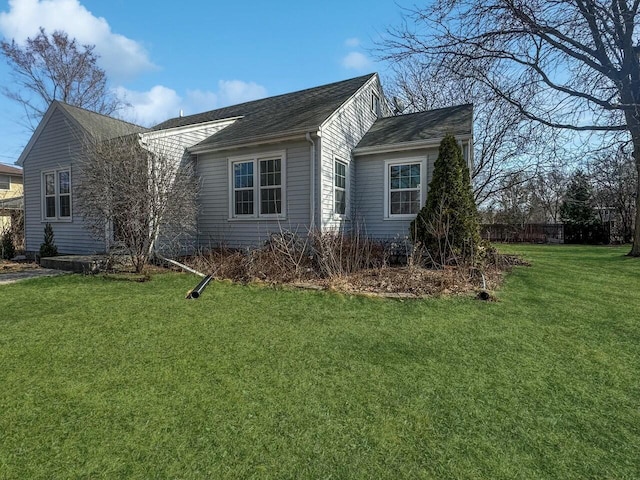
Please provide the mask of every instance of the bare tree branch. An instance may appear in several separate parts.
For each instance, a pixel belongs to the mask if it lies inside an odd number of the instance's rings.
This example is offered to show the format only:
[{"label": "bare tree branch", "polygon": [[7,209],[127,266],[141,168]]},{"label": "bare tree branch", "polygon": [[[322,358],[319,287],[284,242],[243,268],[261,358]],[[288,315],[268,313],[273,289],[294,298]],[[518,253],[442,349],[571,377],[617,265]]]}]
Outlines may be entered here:
[{"label": "bare tree branch", "polygon": [[27,38],[25,45],[18,44],[15,40],[8,42],[4,41],[0,43],[0,50],[8,63],[14,81],[12,87],[3,87],[1,91],[4,95],[22,105],[25,109],[28,129],[34,130],[51,102],[56,100],[104,114],[112,114],[125,105],[108,89],[106,74],[97,64],[98,57],[92,45],[78,45],[75,39],[70,39],[67,34],[58,30],[49,35],[41,27],[39,34],[33,38]]}]

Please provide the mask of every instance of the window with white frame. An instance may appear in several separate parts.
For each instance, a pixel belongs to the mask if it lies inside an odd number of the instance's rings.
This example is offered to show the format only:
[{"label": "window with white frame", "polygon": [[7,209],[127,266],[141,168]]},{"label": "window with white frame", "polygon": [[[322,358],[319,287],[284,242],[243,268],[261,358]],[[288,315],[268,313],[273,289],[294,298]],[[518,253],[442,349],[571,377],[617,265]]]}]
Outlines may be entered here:
[{"label": "window with white frame", "polygon": [[371,109],[376,115],[380,115],[380,100],[379,96],[375,93],[372,92],[371,101]]},{"label": "window with white frame", "polygon": [[343,162],[335,159],[334,166],[334,213],[338,215],[345,215],[347,206],[347,165]]},{"label": "window with white frame", "polygon": [[284,198],[284,153],[261,155],[261,156],[230,159],[230,174],[232,194],[230,204],[230,214],[231,218],[283,217],[285,213],[283,208]]},{"label": "window with white frame", "polygon": [[71,196],[71,174],[69,169],[63,169],[47,172],[43,172],[42,177],[43,209],[43,217],[46,219],[70,219],[72,215]]},{"label": "window with white frame", "polygon": [[386,185],[388,196],[387,212],[389,217],[400,216],[410,216],[418,213],[421,205],[421,184],[422,164],[419,160],[414,162],[400,163],[389,163],[387,172],[388,184]]},{"label": "window with white frame", "polygon": [[0,190],[9,190],[11,186],[11,182],[10,177],[9,175],[4,175],[0,174]]}]

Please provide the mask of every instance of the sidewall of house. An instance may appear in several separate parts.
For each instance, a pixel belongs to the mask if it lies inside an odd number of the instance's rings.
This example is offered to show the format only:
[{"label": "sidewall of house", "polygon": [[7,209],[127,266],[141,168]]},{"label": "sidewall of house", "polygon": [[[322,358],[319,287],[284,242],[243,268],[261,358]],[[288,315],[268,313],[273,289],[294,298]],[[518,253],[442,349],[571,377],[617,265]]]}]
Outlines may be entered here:
[{"label": "sidewall of house", "polygon": [[[287,231],[305,238],[308,233],[310,222],[310,165],[310,143],[302,138],[298,141],[284,142],[255,147],[240,148],[218,152],[199,154],[196,163],[196,168],[200,182],[198,228],[198,247],[204,250],[220,247],[239,248],[260,246],[269,238],[270,234]],[[286,217],[282,219],[264,219],[256,218],[238,219],[230,218],[230,208],[231,184],[229,163],[231,159],[248,156],[257,156],[272,152],[285,152],[285,199]],[[257,198],[255,208],[258,208]]]},{"label": "sidewall of house", "polygon": [[[44,239],[44,229],[47,222],[53,226],[55,244],[60,254],[86,254],[101,253],[105,251],[105,238],[94,238],[89,232],[77,208],[77,199],[74,187],[81,181],[76,160],[82,152],[82,134],[59,109],[54,111],[23,163],[24,183],[25,241],[26,251],[31,254],[37,253]],[[68,168],[71,172],[71,220],[45,220],[43,212],[42,172],[61,170]]]},{"label": "sidewall of house", "polygon": [[389,216],[385,217],[385,205],[389,200],[388,186],[385,185],[385,171],[389,166],[389,162],[400,162],[404,160],[420,161],[422,166],[421,173],[421,208],[426,203],[429,187],[433,174],[434,164],[438,154],[438,147],[430,149],[423,149],[367,155],[358,155],[355,160],[356,168],[356,181],[358,188],[355,196],[354,209],[354,221],[362,231],[369,237],[380,240],[405,240],[409,234],[409,228],[412,218],[393,218]]},{"label": "sidewall of house", "polygon": [[[224,128],[232,124],[234,120],[217,122],[207,125],[186,126],[162,131],[149,132],[142,134],[142,140],[150,151],[169,158],[177,165],[183,165],[194,162],[195,157],[190,154],[187,149],[213,135]],[[194,225],[194,231],[183,231],[167,226],[160,230],[155,246],[156,250],[170,256],[178,255],[193,254],[197,248],[197,225]]]},{"label": "sidewall of house", "polygon": [[[347,102],[322,126],[320,192],[321,230],[333,230],[350,231],[353,224],[356,193],[359,186],[357,180],[356,165],[352,156],[352,151],[378,118],[378,114],[371,109],[372,94],[376,94],[380,100],[381,110],[381,116],[386,115],[383,100],[383,94],[377,76],[370,81]],[[335,196],[334,182],[335,164],[336,160],[346,163],[347,167],[348,198],[346,215],[336,215],[334,206]]]}]

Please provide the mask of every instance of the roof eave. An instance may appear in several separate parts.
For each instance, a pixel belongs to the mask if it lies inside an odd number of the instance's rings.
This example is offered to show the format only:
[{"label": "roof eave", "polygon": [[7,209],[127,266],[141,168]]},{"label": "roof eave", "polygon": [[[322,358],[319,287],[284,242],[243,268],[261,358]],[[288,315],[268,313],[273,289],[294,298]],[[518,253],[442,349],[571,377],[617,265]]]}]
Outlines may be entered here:
[{"label": "roof eave", "polygon": [[176,133],[180,133],[194,129],[198,129],[204,127],[212,126],[217,124],[221,124],[235,121],[244,117],[245,116],[234,116],[219,119],[196,123],[193,123],[181,126],[166,128],[159,129],[155,130],[151,129],[144,132],[142,132],[149,136],[153,136],[160,133],[165,134],[169,133],[172,134]]},{"label": "roof eave", "polygon": [[[352,152],[354,156],[362,155],[366,155],[395,152],[437,147],[441,142],[442,138],[436,138],[434,139],[430,139],[396,143],[392,144],[385,144],[362,147],[356,147]],[[467,141],[471,140],[472,136],[470,133],[457,136],[458,140],[463,141]]]},{"label": "roof eave", "polygon": [[205,153],[259,145],[299,139],[300,138],[304,139],[307,133],[317,133],[320,126],[312,126],[273,134],[261,135],[243,139],[213,144],[197,144],[187,150],[193,154]]}]

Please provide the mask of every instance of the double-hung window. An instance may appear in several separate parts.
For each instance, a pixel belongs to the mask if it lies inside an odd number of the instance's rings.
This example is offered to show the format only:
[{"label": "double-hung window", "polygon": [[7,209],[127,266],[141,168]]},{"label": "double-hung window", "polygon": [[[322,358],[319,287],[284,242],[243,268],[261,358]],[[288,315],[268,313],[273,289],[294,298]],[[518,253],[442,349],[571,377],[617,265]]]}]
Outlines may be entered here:
[{"label": "double-hung window", "polygon": [[337,215],[345,215],[347,208],[347,165],[343,162],[335,159],[334,164],[334,213]]},{"label": "double-hung window", "polygon": [[10,177],[9,175],[0,175],[0,190],[9,190],[11,186],[11,182]]},{"label": "double-hung window", "polygon": [[386,204],[385,213],[388,218],[397,218],[410,217],[416,215],[421,208],[423,163],[420,159],[415,161],[408,161],[388,162],[386,166]]},{"label": "double-hung window", "polygon": [[250,157],[234,158],[230,159],[230,175],[231,185],[230,218],[259,218],[284,217],[284,199],[285,157],[283,152]]},{"label": "double-hung window", "polygon": [[69,169],[62,169],[53,171],[43,172],[42,177],[43,207],[43,218],[47,220],[70,220],[72,215],[71,196],[71,174]]}]

